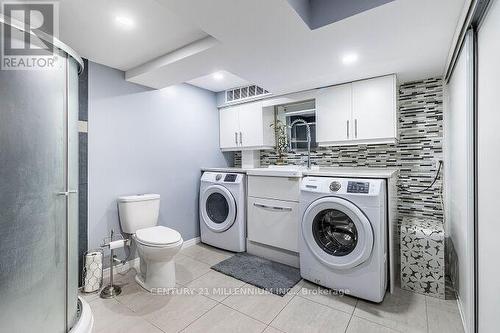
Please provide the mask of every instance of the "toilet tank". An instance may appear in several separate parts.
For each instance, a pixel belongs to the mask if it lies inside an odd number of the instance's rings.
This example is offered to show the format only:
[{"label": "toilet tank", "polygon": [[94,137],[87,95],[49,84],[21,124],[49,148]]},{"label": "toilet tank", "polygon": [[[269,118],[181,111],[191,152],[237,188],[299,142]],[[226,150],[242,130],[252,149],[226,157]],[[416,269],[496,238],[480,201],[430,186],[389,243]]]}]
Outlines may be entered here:
[{"label": "toilet tank", "polygon": [[118,207],[120,224],[123,232],[129,234],[135,234],[137,230],[150,227],[156,226],[158,221],[160,202],[160,195],[156,194],[138,194],[140,195],[124,196],[118,198]]}]

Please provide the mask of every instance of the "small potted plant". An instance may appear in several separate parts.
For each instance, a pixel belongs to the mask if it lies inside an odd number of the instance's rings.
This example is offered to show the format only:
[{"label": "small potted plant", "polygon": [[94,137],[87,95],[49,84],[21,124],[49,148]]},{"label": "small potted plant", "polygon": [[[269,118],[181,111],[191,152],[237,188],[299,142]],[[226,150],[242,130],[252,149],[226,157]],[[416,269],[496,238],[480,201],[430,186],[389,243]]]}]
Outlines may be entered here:
[{"label": "small potted plant", "polygon": [[284,156],[288,149],[287,134],[287,128],[285,124],[280,120],[277,120],[269,126],[274,128],[276,140],[276,146],[275,146],[277,157],[276,164],[280,165],[281,164],[285,164],[284,160]]}]

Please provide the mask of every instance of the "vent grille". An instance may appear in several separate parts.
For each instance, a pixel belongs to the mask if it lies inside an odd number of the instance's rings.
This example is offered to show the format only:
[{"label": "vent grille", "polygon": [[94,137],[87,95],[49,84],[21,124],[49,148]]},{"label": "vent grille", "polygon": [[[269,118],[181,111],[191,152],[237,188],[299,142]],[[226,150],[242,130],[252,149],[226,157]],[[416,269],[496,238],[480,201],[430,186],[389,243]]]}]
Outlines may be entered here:
[{"label": "vent grille", "polygon": [[262,96],[269,94],[269,92],[261,87],[255,85],[246,86],[232,89],[225,91],[226,103],[229,102],[239,101],[251,98]]}]

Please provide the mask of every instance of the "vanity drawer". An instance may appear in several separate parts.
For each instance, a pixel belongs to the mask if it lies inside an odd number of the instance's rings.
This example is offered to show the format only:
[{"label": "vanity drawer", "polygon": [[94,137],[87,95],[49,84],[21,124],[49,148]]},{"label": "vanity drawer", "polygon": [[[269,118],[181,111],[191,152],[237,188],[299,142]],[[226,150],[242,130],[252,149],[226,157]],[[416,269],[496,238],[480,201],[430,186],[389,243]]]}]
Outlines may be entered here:
[{"label": "vanity drawer", "polygon": [[247,236],[249,240],[287,250],[295,252],[298,252],[298,237],[299,215],[299,204],[295,202],[265,199],[248,197],[247,204],[248,204],[247,217]]},{"label": "vanity drawer", "polygon": [[285,177],[277,177],[255,176],[248,175],[248,196],[253,197],[291,201],[299,202],[300,188],[300,178],[292,177],[293,178]]}]

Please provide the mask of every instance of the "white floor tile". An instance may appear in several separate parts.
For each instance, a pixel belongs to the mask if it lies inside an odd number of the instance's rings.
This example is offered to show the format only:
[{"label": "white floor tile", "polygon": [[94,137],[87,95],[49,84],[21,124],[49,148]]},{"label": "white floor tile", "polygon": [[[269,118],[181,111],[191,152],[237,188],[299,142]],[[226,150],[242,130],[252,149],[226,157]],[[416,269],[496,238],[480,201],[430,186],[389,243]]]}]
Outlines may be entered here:
[{"label": "white floor tile", "polygon": [[[83,296],[89,301],[94,313],[96,333],[134,332],[147,333],[176,332],[185,329],[189,332],[203,331],[230,332],[265,332],[269,333],[318,332],[404,332],[427,332],[434,333],[463,332],[457,305],[455,300],[443,300],[404,291],[397,289],[395,295],[387,294],[383,303],[379,304],[371,303],[346,296],[341,298],[319,292],[323,289],[311,283],[302,280],[284,297],[277,296],[210,269],[210,265],[231,256],[231,253],[212,248],[205,245],[196,245],[176,257],[177,278],[178,284],[176,291],[168,295],[160,296],[144,291],[134,280],[135,271],[131,270],[122,274],[115,274],[115,282],[123,287],[123,292],[116,299],[106,300],[100,299],[97,293]],[[229,297],[217,295],[219,288],[226,289],[232,293]],[[239,290],[260,291],[243,293]],[[265,323],[271,323],[267,328]],[[224,305],[217,303],[222,301]]]},{"label": "white floor tile", "polygon": [[349,320],[351,316],[346,313],[308,300],[301,297],[295,296],[279,314],[271,324],[271,326],[288,333],[317,332],[344,332],[347,327]]},{"label": "white floor tile", "polygon": [[166,332],[177,332],[183,329],[207,312],[218,303],[206,297],[195,294],[193,295],[181,295],[159,296],[152,296],[149,303],[142,309],[137,312],[145,319]]},{"label": "white floor tile", "polygon": [[94,318],[94,333],[142,333],[161,333],[162,331],[144,319],[113,299],[106,299],[96,298],[90,304]]},{"label": "white floor tile", "polygon": [[387,293],[383,302],[379,304],[360,300],[358,302],[355,310],[354,315],[393,329],[406,332],[427,332],[427,318],[425,296],[413,293],[396,288],[394,294]]},{"label": "white floor tile", "polygon": [[175,256],[176,278],[176,282],[180,284],[185,285],[210,271],[210,266],[206,264],[186,256],[180,255]]},{"label": "white floor tile", "polygon": [[271,326],[268,326],[264,331],[263,333],[283,333],[283,332]]},{"label": "white floor tile", "polygon": [[233,255],[234,253],[213,247],[202,243],[198,243],[185,249],[181,251],[181,254],[192,258],[212,266],[223,260],[227,259]]},{"label": "white floor tile", "polygon": [[456,300],[444,300],[426,296],[428,323],[428,333],[463,333],[464,331],[463,325]]},{"label": "white floor tile", "polygon": [[264,331],[266,325],[222,304],[219,304],[189,326],[184,332],[188,332],[192,333],[197,332],[203,333],[208,332],[220,333],[229,332],[255,333]]},{"label": "white floor tile", "polygon": [[352,314],[355,308],[357,301],[357,299],[353,297],[338,294],[331,290],[314,284],[310,282],[306,281],[303,285],[300,291],[297,295],[310,300],[350,314]]},{"label": "white floor tile", "polygon": [[353,316],[350,321],[346,333],[398,333],[399,331],[394,330],[369,321],[355,316]]},{"label": "white floor tile", "polygon": [[191,282],[186,286],[193,289],[197,292],[203,295],[213,299],[219,302],[223,300],[229,296],[234,293],[234,291],[241,287],[245,284],[244,282],[218,272],[212,270]]},{"label": "white floor tile", "polygon": [[240,288],[232,295],[223,301],[224,304],[262,322],[269,324],[290,300],[293,296],[293,294],[288,294],[282,297],[273,294],[251,285],[247,284]]}]

